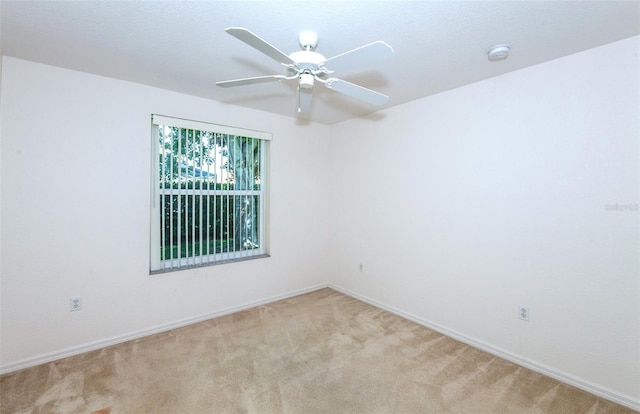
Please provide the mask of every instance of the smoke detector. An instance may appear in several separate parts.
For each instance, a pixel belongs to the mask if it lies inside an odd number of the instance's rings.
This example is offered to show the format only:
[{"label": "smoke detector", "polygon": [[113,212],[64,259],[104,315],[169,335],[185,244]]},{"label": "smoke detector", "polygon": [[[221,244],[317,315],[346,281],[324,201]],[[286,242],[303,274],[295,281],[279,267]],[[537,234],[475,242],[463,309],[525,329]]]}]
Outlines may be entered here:
[{"label": "smoke detector", "polygon": [[495,61],[502,60],[506,59],[509,55],[510,50],[510,46],[507,44],[500,44],[496,45],[489,49],[488,54],[488,59],[491,61]]}]

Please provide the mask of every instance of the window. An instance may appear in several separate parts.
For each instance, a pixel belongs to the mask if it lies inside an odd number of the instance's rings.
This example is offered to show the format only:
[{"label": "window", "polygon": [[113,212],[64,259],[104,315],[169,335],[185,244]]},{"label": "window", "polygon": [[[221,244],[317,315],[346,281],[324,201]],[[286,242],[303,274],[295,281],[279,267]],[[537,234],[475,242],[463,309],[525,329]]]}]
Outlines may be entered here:
[{"label": "window", "polygon": [[266,151],[271,135],[267,133],[162,116],[152,115],[152,210],[150,272],[155,273],[267,256],[265,221]]}]

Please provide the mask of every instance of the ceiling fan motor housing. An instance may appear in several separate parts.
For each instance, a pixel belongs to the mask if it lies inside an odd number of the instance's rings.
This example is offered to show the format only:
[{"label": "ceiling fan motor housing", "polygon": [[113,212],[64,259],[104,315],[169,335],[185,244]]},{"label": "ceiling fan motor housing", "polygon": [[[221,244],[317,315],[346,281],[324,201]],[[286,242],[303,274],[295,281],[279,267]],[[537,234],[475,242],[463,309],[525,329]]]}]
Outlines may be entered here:
[{"label": "ceiling fan motor housing", "polygon": [[321,65],[326,59],[322,54],[308,50],[294,52],[290,56],[290,58],[295,61],[295,68],[290,68],[299,73],[299,86],[303,89],[309,89],[313,87],[316,76],[320,76],[324,73]]},{"label": "ceiling fan motor housing", "polygon": [[316,67],[327,60],[322,54],[313,51],[301,50],[303,51],[297,51],[290,54],[289,57],[298,64],[298,67],[302,68],[306,68],[310,66]]}]

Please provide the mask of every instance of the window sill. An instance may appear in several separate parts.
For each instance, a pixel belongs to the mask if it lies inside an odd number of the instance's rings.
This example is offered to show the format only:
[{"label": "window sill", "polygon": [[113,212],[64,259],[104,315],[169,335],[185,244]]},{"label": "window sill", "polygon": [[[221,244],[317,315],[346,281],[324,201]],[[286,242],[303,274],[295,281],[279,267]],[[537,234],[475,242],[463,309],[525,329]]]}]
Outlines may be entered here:
[{"label": "window sill", "polygon": [[199,268],[214,266],[219,266],[217,265],[232,263],[248,261],[258,259],[268,258],[271,257],[269,254],[260,254],[260,255],[238,258],[224,260],[208,263],[192,265],[184,266],[180,267],[163,269],[153,270],[149,272],[150,275],[154,275],[168,273]]}]

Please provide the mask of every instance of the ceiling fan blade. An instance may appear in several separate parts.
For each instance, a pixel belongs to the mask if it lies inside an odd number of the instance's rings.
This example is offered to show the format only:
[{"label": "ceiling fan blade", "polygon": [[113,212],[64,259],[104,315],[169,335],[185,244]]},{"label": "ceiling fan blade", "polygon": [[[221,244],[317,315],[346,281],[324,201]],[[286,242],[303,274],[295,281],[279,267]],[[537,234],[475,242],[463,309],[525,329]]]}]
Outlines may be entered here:
[{"label": "ceiling fan blade", "polygon": [[249,45],[282,64],[293,65],[295,63],[289,56],[245,28],[233,27],[225,29],[226,32]]},{"label": "ceiling fan blade", "polygon": [[310,88],[305,89],[298,86],[298,104],[297,113],[308,113],[311,107],[312,93],[312,89]]},{"label": "ceiling fan blade", "polygon": [[382,105],[387,102],[389,98],[388,96],[352,83],[336,78],[329,78],[324,82],[327,87],[333,90],[370,104],[377,105]]},{"label": "ceiling fan blade", "polygon": [[253,84],[270,82],[283,80],[288,78],[281,75],[269,75],[265,76],[246,78],[216,82],[216,85],[220,87],[232,87]]},{"label": "ceiling fan blade", "polygon": [[382,60],[392,57],[394,53],[393,49],[383,41],[377,41],[335,56],[326,60],[323,65],[332,71],[344,71],[352,69],[360,69]]}]

